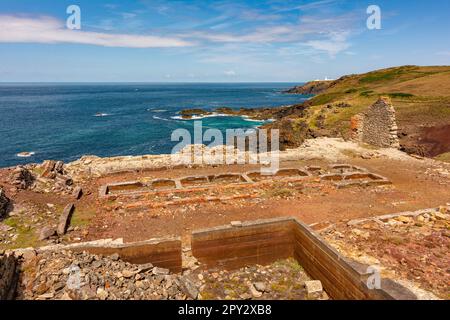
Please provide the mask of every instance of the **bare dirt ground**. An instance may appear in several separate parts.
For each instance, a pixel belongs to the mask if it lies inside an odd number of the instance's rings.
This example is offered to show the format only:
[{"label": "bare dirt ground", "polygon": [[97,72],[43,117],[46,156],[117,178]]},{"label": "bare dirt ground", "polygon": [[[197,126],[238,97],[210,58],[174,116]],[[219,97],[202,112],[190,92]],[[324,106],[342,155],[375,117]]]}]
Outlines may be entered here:
[{"label": "bare dirt ground", "polygon": [[448,255],[448,251],[450,244],[450,207],[441,207],[440,210],[427,210],[415,216],[399,216],[377,221],[366,221],[356,224],[341,222],[326,228],[320,233],[328,242],[346,256],[366,264],[383,266],[382,272],[383,276],[411,281],[419,285],[421,289],[433,292],[443,299],[450,299],[450,286],[449,271],[450,259]]},{"label": "bare dirt ground", "polygon": [[[392,161],[387,165],[386,161],[374,160],[355,160],[351,163],[363,166],[373,172],[382,174],[390,179],[394,185],[363,188],[357,187],[338,189],[330,184],[315,180],[283,186],[275,185],[265,187],[258,198],[237,200],[218,203],[198,203],[180,207],[169,206],[165,208],[149,209],[138,212],[109,211],[103,210],[96,215],[89,229],[88,239],[123,237],[125,241],[134,241],[155,237],[180,235],[187,239],[192,230],[226,224],[236,220],[249,220],[285,216],[294,216],[309,224],[320,222],[374,216],[389,213],[437,206],[450,200],[449,180],[444,184],[442,178],[436,179],[423,173],[425,168],[420,168],[420,165],[408,165],[402,162]],[[240,172],[248,168],[231,167],[202,170],[173,170],[169,175],[165,172],[152,172],[151,177],[172,177],[196,174],[227,172]],[[137,177],[134,173],[99,179],[100,184],[115,181],[123,181],[132,180]],[[301,167],[312,163],[295,162],[282,164],[291,167]],[[242,194],[248,191],[235,191]]]},{"label": "bare dirt ground", "polygon": [[[225,183],[210,188],[186,191],[168,191],[135,195],[121,194],[104,197],[99,196],[99,188],[107,184],[137,180],[144,181],[160,178],[176,178],[194,175],[210,175],[222,173],[241,173],[260,168],[253,165],[234,165],[196,168],[158,169],[111,174],[104,176],[75,180],[74,184],[83,188],[83,196],[77,201],[70,193],[35,190],[23,190],[15,188],[9,181],[10,169],[0,169],[0,184],[13,203],[13,210],[0,221],[0,250],[13,248],[36,247],[52,243],[66,243],[111,238],[123,238],[125,242],[172,236],[181,236],[184,247],[190,247],[190,233],[195,230],[229,224],[233,221],[246,221],[287,216],[295,217],[319,230],[335,224],[338,237],[325,235],[332,245],[340,241],[345,250],[344,255],[351,256],[356,249],[371,257],[395,273],[394,277],[418,282],[424,290],[430,290],[441,298],[448,299],[448,225],[436,225],[424,231],[415,224],[405,229],[363,229],[362,233],[369,232],[368,239],[355,237],[353,228],[345,227],[348,220],[450,205],[450,164],[424,159],[413,158],[394,150],[374,150],[356,147],[349,148],[349,143],[315,139],[302,149],[307,160],[291,160],[284,158],[280,167],[304,169],[311,166],[323,168],[316,174],[299,179],[270,179],[260,183],[240,185]],[[393,184],[374,186],[349,186],[345,188],[338,188],[333,181],[324,181],[319,175],[329,173],[331,164],[344,163],[364,168],[370,172],[387,178]],[[61,237],[52,237],[48,240],[39,240],[38,236],[43,227],[56,225],[66,203],[75,203],[76,208],[67,234]],[[331,150],[329,144],[338,146]]]},{"label": "bare dirt ground", "polygon": [[[379,159],[362,159],[358,157],[346,162],[361,166],[374,173],[380,174],[388,178],[393,184],[384,186],[336,188],[333,184],[313,177],[302,181],[285,183],[276,182],[260,186],[241,188],[221,188],[188,196],[199,199],[184,205],[173,205],[163,206],[165,202],[179,198],[176,194],[147,198],[148,203],[161,203],[161,208],[139,207],[133,210],[125,209],[139,200],[127,197],[115,201],[100,199],[98,195],[99,187],[105,184],[144,178],[171,178],[191,175],[210,174],[228,172],[244,172],[256,167],[247,165],[243,166],[234,165],[209,168],[162,170],[116,174],[86,181],[82,184],[84,195],[77,203],[72,225],[76,230],[70,233],[64,241],[95,240],[105,238],[124,238],[125,242],[142,240],[156,237],[181,236],[186,242],[193,230],[227,224],[237,220],[243,221],[286,216],[293,216],[309,224],[324,222],[336,222],[341,220],[374,216],[390,213],[434,207],[450,202],[450,176],[447,171],[431,170],[426,162]],[[47,214],[46,223],[57,220],[58,212],[72,197],[37,193],[30,191],[18,191],[13,197],[16,208],[31,208],[34,215]],[[286,161],[280,167],[326,166],[326,163],[319,161]],[[205,196],[227,196],[229,200],[212,202],[204,201]]]}]

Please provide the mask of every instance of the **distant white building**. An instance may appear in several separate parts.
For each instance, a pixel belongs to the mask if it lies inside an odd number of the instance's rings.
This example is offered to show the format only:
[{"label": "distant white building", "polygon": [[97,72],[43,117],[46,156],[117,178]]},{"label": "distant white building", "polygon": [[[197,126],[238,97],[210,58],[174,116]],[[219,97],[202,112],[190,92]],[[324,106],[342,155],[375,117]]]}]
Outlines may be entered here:
[{"label": "distant white building", "polygon": [[333,81],[336,79],[328,79],[328,77],[324,77],[326,78],[324,80],[318,79],[313,81]]}]

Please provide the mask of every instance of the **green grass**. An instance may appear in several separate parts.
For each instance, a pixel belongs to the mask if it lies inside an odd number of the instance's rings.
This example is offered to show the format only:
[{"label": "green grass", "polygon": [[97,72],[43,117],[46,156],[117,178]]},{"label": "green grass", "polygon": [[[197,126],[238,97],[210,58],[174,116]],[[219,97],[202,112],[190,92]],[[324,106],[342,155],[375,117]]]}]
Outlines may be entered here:
[{"label": "green grass", "polygon": [[365,90],[367,91],[362,91],[360,94],[360,96],[364,97],[368,97],[376,93],[372,90]]},{"label": "green grass", "polygon": [[340,97],[344,95],[345,94],[338,92],[334,92],[336,93],[329,93],[321,94],[315,97],[310,100],[312,106],[314,106],[326,104],[331,102]]},{"label": "green grass", "polygon": [[11,244],[4,246],[4,249],[14,249],[19,248],[36,247],[39,243],[38,238],[34,230],[30,227],[26,228],[23,225],[27,222],[21,221],[15,217],[11,217],[7,219],[3,223],[9,226],[15,228],[14,233],[19,234],[15,242]]},{"label": "green grass", "polygon": [[381,70],[369,73],[359,79],[359,82],[363,84],[367,84],[379,82],[387,82],[396,79],[405,74],[410,75],[415,74],[414,78],[422,74],[414,71],[418,67],[410,66],[404,66],[402,67],[385,70]]},{"label": "green grass", "polygon": [[435,157],[436,160],[450,163],[450,152],[449,152],[436,156],[438,157]]},{"label": "green grass", "polygon": [[72,216],[71,221],[71,226],[76,227],[83,227],[87,226],[95,215],[95,211],[87,210],[78,210],[77,208]]},{"label": "green grass", "polygon": [[410,98],[415,96],[413,94],[405,93],[388,93],[387,95],[392,98]]}]

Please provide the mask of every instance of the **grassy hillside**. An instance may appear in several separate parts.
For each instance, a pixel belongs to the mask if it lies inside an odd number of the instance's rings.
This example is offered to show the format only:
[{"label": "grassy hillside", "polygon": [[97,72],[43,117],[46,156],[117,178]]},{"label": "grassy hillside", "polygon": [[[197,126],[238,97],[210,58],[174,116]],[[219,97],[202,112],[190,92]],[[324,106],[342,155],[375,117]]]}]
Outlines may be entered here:
[{"label": "grassy hillside", "polygon": [[309,110],[299,118],[293,114],[290,118],[294,132],[299,127],[304,128],[297,135],[305,135],[305,126],[309,127],[308,134],[323,135],[349,137],[350,118],[354,115],[361,112],[376,101],[380,96],[390,96],[397,113],[397,119],[401,135],[401,143],[406,151],[426,155],[427,150],[420,150],[421,127],[437,127],[450,124],[450,66],[421,67],[415,66],[404,66],[400,67],[379,70],[363,74],[346,76],[332,83],[320,93],[304,104]]}]

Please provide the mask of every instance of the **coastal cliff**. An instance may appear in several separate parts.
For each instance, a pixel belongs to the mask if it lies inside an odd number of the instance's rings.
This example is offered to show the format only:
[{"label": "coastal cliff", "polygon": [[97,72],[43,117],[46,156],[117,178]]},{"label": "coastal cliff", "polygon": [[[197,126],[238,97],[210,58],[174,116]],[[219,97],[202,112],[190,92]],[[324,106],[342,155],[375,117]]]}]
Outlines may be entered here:
[{"label": "coastal cliff", "polygon": [[313,95],[310,99],[298,104],[273,108],[234,109],[228,108],[219,108],[216,112],[230,115],[243,116],[261,120],[274,119],[271,123],[263,124],[262,129],[280,129],[280,145],[282,149],[296,147],[302,144],[305,139],[320,137],[341,137],[349,140],[352,135],[352,118],[364,112],[382,97],[388,97],[396,113],[398,127],[396,131],[399,141],[400,149],[411,154],[415,154],[445,160],[449,158],[450,150],[450,66],[431,66],[427,67],[413,66],[403,66],[378,70],[367,73],[344,76],[336,80],[324,81],[312,81],[284,92],[294,94]]},{"label": "coastal cliff", "polygon": [[285,92],[285,93],[292,94],[315,95],[320,94],[332,86],[337,81],[327,80],[318,80],[316,81],[312,81],[300,86],[296,86],[286,91]]}]

